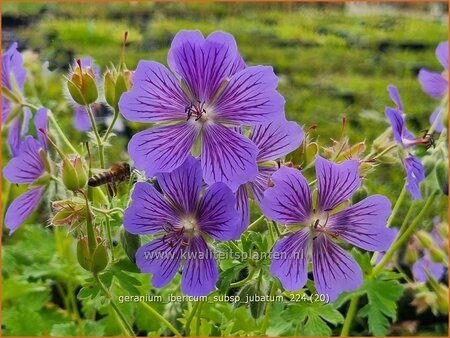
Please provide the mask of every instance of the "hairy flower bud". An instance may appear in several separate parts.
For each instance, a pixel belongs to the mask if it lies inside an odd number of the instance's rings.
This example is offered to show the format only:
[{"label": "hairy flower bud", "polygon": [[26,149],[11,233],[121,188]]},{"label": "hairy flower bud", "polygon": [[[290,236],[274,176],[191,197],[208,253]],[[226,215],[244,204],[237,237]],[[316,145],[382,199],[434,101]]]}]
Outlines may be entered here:
[{"label": "hairy flower bud", "polygon": [[411,243],[409,243],[406,249],[405,256],[405,260],[408,265],[412,265],[416,262],[418,258],[418,254],[417,249],[415,245]]},{"label": "hairy flower bud", "polygon": [[352,204],[355,204],[361,201],[367,197],[368,196],[368,192],[366,188],[367,187],[362,186],[361,188],[356,191],[352,197]]},{"label": "hairy flower bud", "polygon": [[63,182],[67,189],[72,190],[70,191],[75,191],[82,188],[86,185],[88,178],[82,162],[81,157],[77,156],[72,160],[65,158],[63,159],[62,170],[62,174]]},{"label": "hairy flower bud", "polygon": [[86,206],[84,201],[75,197],[74,199],[68,200],[52,201],[52,208],[56,213],[51,220],[51,224],[57,226],[68,225],[70,232],[86,221]]},{"label": "hairy flower bud", "polygon": [[106,72],[104,76],[105,98],[107,103],[116,110],[118,110],[118,104],[121,96],[124,92],[128,91],[131,87],[131,80],[132,72],[128,70],[118,72],[114,69]]},{"label": "hairy flower bud", "polygon": [[94,103],[98,99],[98,94],[97,85],[95,81],[95,76],[93,71],[91,67],[82,68],[80,60],[76,60],[78,65],[72,73],[69,78],[67,82],[67,86],[70,94],[73,100],[77,103],[81,105],[86,105]]},{"label": "hairy flower bud", "polygon": [[448,287],[442,284],[439,284],[439,290],[437,293],[437,301],[439,310],[441,313],[448,314],[448,303],[449,291]]}]

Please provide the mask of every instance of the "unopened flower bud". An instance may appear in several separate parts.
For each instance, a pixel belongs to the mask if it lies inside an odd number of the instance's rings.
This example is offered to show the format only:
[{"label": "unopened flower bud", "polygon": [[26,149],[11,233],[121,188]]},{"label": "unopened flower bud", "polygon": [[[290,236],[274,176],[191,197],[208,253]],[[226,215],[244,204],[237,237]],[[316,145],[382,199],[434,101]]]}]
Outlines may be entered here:
[{"label": "unopened flower bud", "polygon": [[70,76],[67,82],[67,86],[70,94],[73,100],[77,103],[81,105],[86,105],[94,103],[98,99],[98,94],[97,85],[95,81],[95,76],[93,71],[91,67],[81,68],[81,63],[78,59],[77,63],[79,64],[77,66]]},{"label": "unopened flower bud", "polygon": [[433,239],[430,234],[429,234],[422,230],[421,230],[417,232],[416,235],[420,242],[424,247],[428,249],[434,246],[434,242]]},{"label": "unopened flower bud", "polygon": [[78,156],[72,160],[65,158],[63,159],[62,172],[62,176],[63,182],[67,189],[72,190],[70,191],[75,191],[82,188],[86,185],[87,181],[87,175],[84,169],[83,164],[81,158]]},{"label": "unopened flower bud", "polygon": [[136,262],[136,260],[135,256],[136,252],[140,246],[141,245],[140,238],[138,235],[132,234],[128,232],[123,228],[122,228],[120,232],[120,240],[123,248],[128,257],[132,262]]},{"label": "unopened flower bud", "polygon": [[411,243],[410,242],[407,246],[405,254],[405,260],[407,264],[412,266],[417,260],[418,258],[418,254],[417,249],[415,245]]},{"label": "unopened flower bud", "polygon": [[444,194],[448,196],[448,164],[447,160],[440,160],[436,165],[436,175],[439,186]]},{"label": "unopened flower bud", "polygon": [[435,246],[434,246],[429,249],[430,256],[433,261],[437,263],[441,263],[445,261],[447,257],[446,256],[443,250]]},{"label": "unopened flower bud", "polygon": [[100,238],[97,238],[97,245],[94,250],[92,254],[89,249],[88,238],[86,237],[82,237],[77,244],[77,258],[79,263],[85,270],[97,273],[105,269],[108,264],[109,260],[109,256],[106,247],[102,242]]},{"label": "unopened flower bud", "polygon": [[107,103],[115,109],[118,110],[118,103],[122,94],[130,89],[131,89],[131,80],[132,72],[128,70],[123,71],[118,73],[115,69],[111,71],[107,71],[104,76],[105,96]]},{"label": "unopened flower bud", "polygon": [[439,285],[439,290],[437,294],[437,301],[439,310],[441,313],[448,314],[448,302],[449,292],[448,287],[442,284]]}]

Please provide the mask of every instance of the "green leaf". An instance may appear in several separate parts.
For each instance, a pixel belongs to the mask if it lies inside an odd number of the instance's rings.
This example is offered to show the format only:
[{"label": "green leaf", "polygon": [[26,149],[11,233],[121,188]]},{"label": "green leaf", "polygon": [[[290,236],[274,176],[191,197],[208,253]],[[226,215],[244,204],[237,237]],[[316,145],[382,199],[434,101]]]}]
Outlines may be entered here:
[{"label": "green leaf", "polygon": [[52,326],[50,333],[51,336],[60,336],[58,337],[67,336],[77,336],[78,334],[76,326],[74,322],[69,323],[61,324],[56,324]]},{"label": "green leaf", "polygon": [[343,323],[344,319],[341,313],[335,308],[333,304],[315,303],[302,302],[298,304],[293,304],[289,306],[285,316],[286,320],[300,321],[304,321],[304,324],[300,331],[301,335],[310,336],[330,336],[333,332],[326,322],[336,325]]},{"label": "green leaf", "polygon": [[3,333],[4,335],[17,336],[35,336],[42,335],[43,326],[42,323],[42,319],[39,313],[25,306],[19,306],[9,310],[4,310],[3,317],[3,325],[5,329]]},{"label": "green leaf", "polygon": [[368,297],[368,304],[362,308],[358,313],[359,316],[368,318],[369,330],[371,333],[377,336],[384,336],[388,333],[389,323],[388,317],[394,321],[395,321],[397,316],[397,302],[403,293],[404,289],[398,280],[382,280],[383,276],[380,277],[366,280],[363,288],[366,292]]},{"label": "green leaf", "polygon": [[86,320],[84,323],[83,328],[83,332],[85,336],[103,336],[104,332],[104,327],[100,323],[89,320]]}]

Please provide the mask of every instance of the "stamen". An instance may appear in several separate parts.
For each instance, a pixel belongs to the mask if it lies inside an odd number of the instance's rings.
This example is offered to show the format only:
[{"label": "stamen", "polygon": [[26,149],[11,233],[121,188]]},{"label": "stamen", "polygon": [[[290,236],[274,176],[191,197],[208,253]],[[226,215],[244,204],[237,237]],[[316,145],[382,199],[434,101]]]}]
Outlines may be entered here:
[{"label": "stamen", "polygon": [[184,109],[187,114],[187,120],[188,120],[193,116],[195,117],[195,121],[197,121],[201,119],[204,113],[206,116],[206,110],[204,107],[205,103],[200,101],[195,102],[197,103],[192,103]]}]

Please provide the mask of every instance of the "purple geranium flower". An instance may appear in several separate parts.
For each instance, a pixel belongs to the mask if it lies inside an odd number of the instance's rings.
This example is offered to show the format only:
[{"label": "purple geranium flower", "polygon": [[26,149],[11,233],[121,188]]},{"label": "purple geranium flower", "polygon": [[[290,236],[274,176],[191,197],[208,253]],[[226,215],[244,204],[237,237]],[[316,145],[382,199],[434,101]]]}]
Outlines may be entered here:
[{"label": "purple geranium flower", "polygon": [[438,282],[443,276],[445,271],[445,267],[441,264],[433,261],[428,254],[426,254],[420,258],[413,264],[412,271],[415,280],[420,281],[418,282],[424,283],[428,280],[430,276]]},{"label": "purple geranium flower", "polygon": [[258,66],[246,67],[238,51],[235,40],[232,35],[222,32],[214,32],[206,38],[198,31],[181,31],[174,37],[168,56],[168,63],[173,74],[162,64],[151,61],[140,61],[134,74],[132,90],[122,95],[119,104],[120,110],[127,120],[149,123],[160,123],[156,127],[134,134],[128,146],[128,150],[137,168],[145,170],[148,177],[160,172],[169,172],[179,167],[190,153],[196,141],[201,140],[199,146],[203,176],[206,183],[224,182],[234,191],[242,184],[255,179],[258,172],[256,164],[257,149],[254,143],[228,126],[233,125],[255,125],[284,119],[284,99],[276,90],[278,80],[271,67]]},{"label": "purple geranium flower", "polygon": [[3,170],[4,178],[13,183],[29,185],[29,190],[13,201],[6,212],[5,219],[5,226],[9,229],[11,234],[22,224],[38,205],[45,187],[35,182],[46,172],[46,165],[43,158],[47,153],[47,143],[45,138],[40,131],[46,132],[47,128],[47,110],[43,108],[37,111],[34,122],[39,135],[37,140],[30,136],[26,136],[19,146],[17,156],[11,159]]},{"label": "purple geranium flower", "polygon": [[[405,116],[403,112],[403,105],[397,89],[395,86],[388,86],[388,90],[391,98],[396,105],[396,108],[386,107],[385,110],[385,114],[391,124],[394,137],[396,141],[403,149],[407,149],[413,147],[418,144],[422,144],[427,145],[430,141],[429,137],[426,136],[417,140],[410,131],[406,127]],[[421,197],[420,187],[419,186],[421,181],[425,180],[425,170],[419,158],[408,152],[408,155],[402,161],[406,174],[407,184],[406,189],[410,192],[413,199],[420,199]]]},{"label": "purple geranium flower", "polygon": [[290,122],[284,121],[282,122],[274,122],[263,125],[258,125],[252,128],[250,135],[250,139],[255,143],[258,149],[257,159],[258,173],[255,179],[239,187],[236,193],[237,209],[241,217],[240,225],[237,234],[238,238],[248,226],[250,219],[249,194],[253,195],[256,202],[260,204],[264,195],[264,191],[268,188],[269,180],[272,174],[278,169],[278,165],[275,160],[286,155],[299,147],[303,140],[303,129],[295,122]]},{"label": "purple geranium flower", "polygon": [[[27,72],[23,65],[23,59],[21,54],[17,50],[17,43],[13,43],[10,47],[2,56],[2,85],[12,91],[18,90],[22,91],[25,83]],[[9,115],[11,111],[11,102],[2,95],[2,120],[4,124]],[[16,84],[18,88],[13,88]]]},{"label": "purple geranium flower", "polygon": [[[92,127],[90,119],[85,107],[76,103],[71,98],[70,100],[72,105],[74,109],[74,125],[76,129],[83,132],[91,130]],[[82,69],[86,70],[87,68],[91,68],[94,75],[94,79],[98,82],[100,78],[100,68],[96,65],[91,57],[85,57],[80,59],[80,64]],[[75,62],[72,66],[73,70],[80,66]],[[95,106],[94,104],[92,111],[95,117]]]},{"label": "purple geranium flower", "polygon": [[420,69],[418,77],[419,81],[421,84],[424,91],[428,94],[433,97],[442,97],[448,93],[448,41],[439,44],[436,49],[435,53],[438,60],[444,68],[444,72],[442,73],[432,72],[425,69]]},{"label": "purple geranium flower", "polygon": [[283,166],[271,176],[275,186],[266,190],[261,205],[263,212],[268,218],[291,227],[295,232],[277,242],[272,251],[273,256],[270,270],[273,275],[279,278],[285,289],[292,291],[301,289],[307,281],[309,253],[312,252],[313,274],[317,291],[322,294],[329,294],[330,301],[334,301],[341,292],[355,290],[363,284],[361,269],[355,260],[339,246],[334,241],[343,240],[368,251],[384,251],[390,246],[395,236],[395,232],[385,226],[391,211],[391,204],[385,196],[373,195],[353,205],[333,213],[334,209],[348,199],[360,186],[357,160],[347,160],[340,164],[333,163],[316,155],[316,169],[318,192],[317,207],[313,207],[312,195],[308,183],[299,170]]},{"label": "purple geranium flower", "polygon": [[159,193],[150,183],[137,183],[132,194],[132,201],[124,216],[123,223],[128,232],[135,234],[160,234],[160,237],[142,246],[136,253],[136,263],[142,272],[153,274],[152,284],[156,287],[163,287],[173,279],[180,266],[184,261],[184,268],[181,288],[183,293],[194,296],[207,295],[213,290],[218,279],[218,270],[211,251],[204,236],[209,236],[218,240],[228,240],[234,238],[238,221],[238,215],[235,209],[235,198],[231,190],[224,183],[216,183],[212,185],[200,197],[200,192],[203,185],[200,162],[189,155],[182,165],[170,173],[163,173],[156,175],[163,194]]}]

